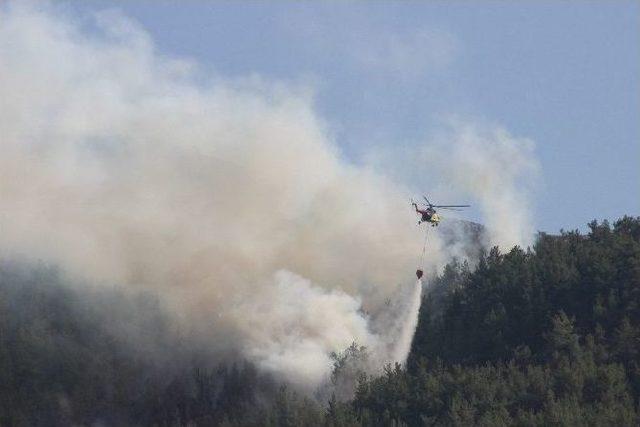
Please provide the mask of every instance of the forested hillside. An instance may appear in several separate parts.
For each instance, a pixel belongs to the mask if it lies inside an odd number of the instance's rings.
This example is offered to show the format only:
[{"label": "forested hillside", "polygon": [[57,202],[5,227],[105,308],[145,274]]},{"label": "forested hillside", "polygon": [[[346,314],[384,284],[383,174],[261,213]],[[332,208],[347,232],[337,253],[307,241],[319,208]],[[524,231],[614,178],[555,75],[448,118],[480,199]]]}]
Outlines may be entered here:
[{"label": "forested hillside", "polygon": [[[211,354],[166,323],[163,308],[151,295],[130,295],[108,290],[82,292],[66,287],[58,274],[50,268],[17,266],[8,262],[0,266],[0,425],[250,425],[613,425],[637,425],[640,395],[640,218],[624,218],[612,224],[592,222],[589,233],[564,232],[559,235],[540,235],[533,249],[515,248],[502,255],[496,248],[482,255],[473,272],[466,263],[454,262],[430,283],[422,307],[408,367],[389,366],[381,377],[360,375],[353,400],[319,402],[313,397],[303,397],[244,363],[210,364]],[[336,369],[343,369],[351,358],[365,357],[366,350],[355,346],[336,358]]]},{"label": "forested hillside", "polygon": [[353,407],[357,414],[365,413],[373,419],[399,420],[410,425],[431,424],[458,425],[636,425],[640,390],[640,369],[638,355],[640,348],[640,219],[625,217],[611,226],[606,222],[589,224],[590,233],[564,232],[560,236],[541,235],[533,249],[528,251],[516,248],[503,255],[495,248],[482,258],[474,272],[457,263],[449,265],[433,287],[423,304],[408,370],[390,368],[384,377],[369,380],[360,385]]}]

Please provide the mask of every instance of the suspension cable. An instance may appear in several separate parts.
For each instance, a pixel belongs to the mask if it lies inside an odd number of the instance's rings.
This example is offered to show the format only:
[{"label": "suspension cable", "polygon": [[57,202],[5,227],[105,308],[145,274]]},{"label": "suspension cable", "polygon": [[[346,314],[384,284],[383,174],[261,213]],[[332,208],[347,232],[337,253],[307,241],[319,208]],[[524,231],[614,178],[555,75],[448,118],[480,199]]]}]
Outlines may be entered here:
[{"label": "suspension cable", "polygon": [[425,236],[421,254],[420,256],[418,268],[421,269],[423,265],[426,248],[427,241],[428,229],[429,228],[425,227]]}]

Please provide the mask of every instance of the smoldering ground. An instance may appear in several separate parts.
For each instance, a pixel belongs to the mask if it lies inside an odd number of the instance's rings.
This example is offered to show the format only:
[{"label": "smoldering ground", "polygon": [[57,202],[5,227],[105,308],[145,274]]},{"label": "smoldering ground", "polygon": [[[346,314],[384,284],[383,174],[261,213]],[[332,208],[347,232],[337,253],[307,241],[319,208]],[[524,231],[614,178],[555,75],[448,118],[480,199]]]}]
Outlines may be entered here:
[{"label": "smoldering ground", "polygon": [[[310,391],[329,379],[332,352],[340,352],[354,342],[369,348],[377,365],[406,359],[410,343],[397,327],[411,327],[420,293],[410,292],[406,300],[397,302],[397,283],[414,290],[413,272],[423,239],[407,206],[410,189],[376,169],[350,163],[341,154],[326,123],[314,111],[312,90],[304,85],[265,81],[258,77],[223,79],[189,61],[160,55],[145,30],[117,13],[107,11],[96,16],[89,30],[51,5],[30,6],[15,2],[0,7],[0,230],[0,250],[3,256],[22,256],[58,265],[78,281],[112,284],[155,294],[170,311],[176,325],[202,340],[213,354],[234,354],[253,362],[260,369]],[[450,140],[457,147],[438,161],[462,165],[482,178],[485,168],[497,168],[515,155],[529,156],[529,145],[504,133],[492,133],[479,139],[465,127],[461,138]],[[461,190],[508,218],[508,203],[493,204],[492,191],[475,179],[459,182]],[[427,271],[434,271],[456,253],[433,232],[426,252]],[[514,215],[510,234],[499,242],[516,243],[532,229],[527,217]],[[501,201],[521,192],[516,182],[501,192]],[[486,146],[504,156],[478,156]],[[463,153],[471,149],[475,162],[469,162]],[[518,170],[502,178],[515,181]],[[399,335],[404,341],[389,344]]]}]

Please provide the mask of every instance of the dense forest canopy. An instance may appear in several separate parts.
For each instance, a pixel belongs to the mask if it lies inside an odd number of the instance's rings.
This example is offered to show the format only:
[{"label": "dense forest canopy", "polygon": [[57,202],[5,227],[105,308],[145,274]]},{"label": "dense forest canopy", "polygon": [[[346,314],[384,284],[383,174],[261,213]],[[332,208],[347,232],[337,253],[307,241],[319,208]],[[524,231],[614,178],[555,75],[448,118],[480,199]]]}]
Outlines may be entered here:
[{"label": "dense forest canopy", "polygon": [[[481,255],[472,269],[465,261],[453,261],[427,286],[408,366],[388,366],[380,377],[353,373],[358,379],[351,396],[303,396],[242,361],[211,364],[212,356],[201,346],[171,326],[160,303],[151,295],[130,295],[120,291],[67,286],[63,277],[50,267],[4,262],[0,267],[0,425],[281,425],[286,426],[309,425],[637,425],[640,396],[640,218],[624,217],[613,224],[592,222],[586,235],[573,231],[556,235],[540,234],[534,247],[526,250],[516,247],[502,254],[496,247]],[[336,372],[350,368],[350,360],[366,357],[366,350],[356,344],[335,357]]]}]

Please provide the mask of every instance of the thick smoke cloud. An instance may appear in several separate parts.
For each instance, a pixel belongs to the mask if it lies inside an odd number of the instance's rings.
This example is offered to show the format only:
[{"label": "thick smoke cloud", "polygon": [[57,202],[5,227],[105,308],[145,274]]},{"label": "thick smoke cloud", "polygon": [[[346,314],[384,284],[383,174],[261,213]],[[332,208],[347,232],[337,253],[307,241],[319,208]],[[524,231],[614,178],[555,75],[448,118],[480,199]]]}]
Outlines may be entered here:
[{"label": "thick smoke cloud", "polygon": [[[222,354],[240,353],[261,368],[280,375],[297,384],[315,385],[326,379],[331,367],[330,353],[342,351],[355,341],[375,351],[375,361],[403,361],[409,348],[403,330],[415,327],[420,290],[409,292],[409,301],[388,305],[384,300],[394,297],[398,282],[414,290],[412,277],[422,240],[413,216],[398,208],[406,206],[408,190],[379,173],[345,162],[314,110],[310,91],[253,79],[230,81],[214,76],[206,79],[193,63],[160,56],[144,31],[117,14],[102,14],[89,31],[51,9],[40,11],[14,3],[0,7],[0,254],[23,255],[57,264],[78,277],[156,292],[170,304],[176,316],[203,335]],[[431,270],[444,263],[450,255],[434,233],[426,254]],[[404,337],[401,343],[389,344],[396,335]],[[391,319],[388,327],[372,319]]]},{"label": "thick smoke cloud", "polygon": [[398,186],[375,174],[344,162],[314,113],[309,96],[257,81],[241,83],[218,80],[196,85],[185,64],[159,56],[144,33],[129,22],[113,14],[100,17],[98,31],[91,37],[63,18],[14,6],[2,11],[0,33],[0,81],[2,96],[2,155],[0,159],[1,247],[5,254],[21,253],[59,264],[78,276],[156,290],[174,306],[176,313],[201,328],[222,351],[238,350],[260,366],[300,382],[318,383],[331,366],[329,353],[347,348],[353,341],[372,347],[378,338],[369,330],[362,303],[375,311],[399,279],[411,279],[415,251],[420,241],[410,216],[397,216],[397,207],[405,205]]}]

